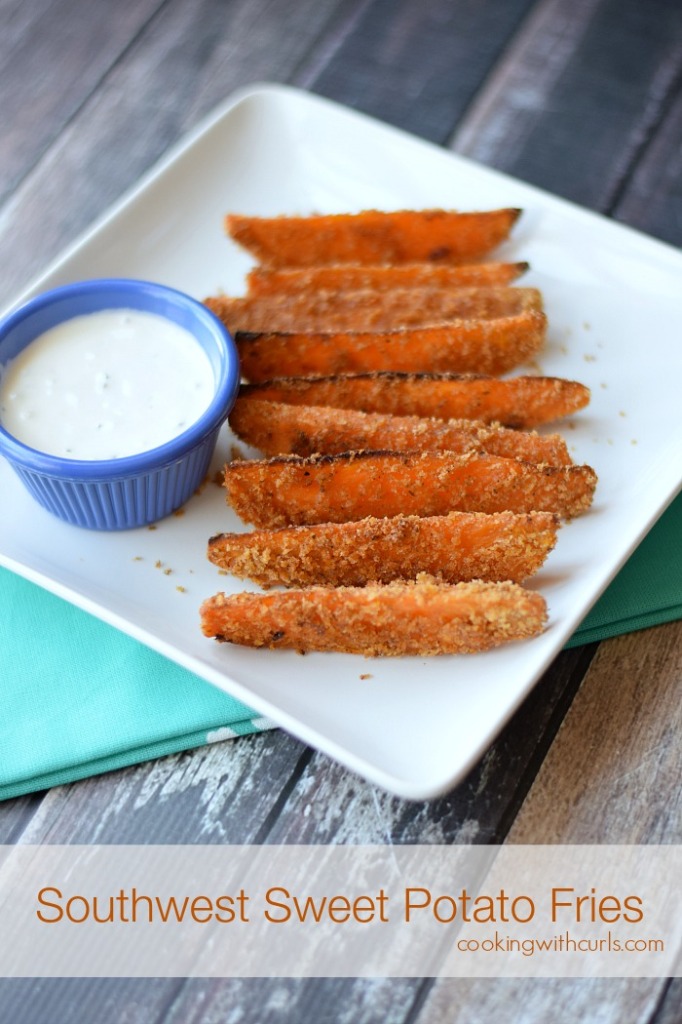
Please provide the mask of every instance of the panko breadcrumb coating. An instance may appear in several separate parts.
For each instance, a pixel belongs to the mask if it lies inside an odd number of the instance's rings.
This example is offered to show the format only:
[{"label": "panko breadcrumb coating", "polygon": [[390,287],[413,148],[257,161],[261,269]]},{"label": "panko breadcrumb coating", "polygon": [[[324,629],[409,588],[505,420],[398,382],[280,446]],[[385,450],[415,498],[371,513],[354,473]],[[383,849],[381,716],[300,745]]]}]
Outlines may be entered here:
[{"label": "panko breadcrumb coating", "polygon": [[[547,315],[537,310],[529,310],[517,314],[491,319],[456,319],[420,326],[381,331],[368,330],[340,331],[237,332],[235,338],[244,377],[251,382],[260,382],[279,375],[319,376],[380,371],[451,373],[477,373],[501,375],[536,357],[544,345],[547,325]],[[215,302],[207,301],[208,307],[216,312]]]},{"label": "panko breadcrumb coating", "polygon": [[301,652],[332,651],[370,656],[432,655],[481,652],[508,642],[530,638],[542,632],[547,616],[546,604],[542,596],[511,583],[472,582],[449,585],[422,576],[416,582],[369,585],[365,587],[322,587],[265,593],[219,594],[203,603],[200,613],[204,635],[226,642],[256,647],[293,649]]},{"label": "panko breadcrumb coating", "polygon": [[242,520],[265,528],[363,519],[368,516],[417,515],[442,515],[451,511],[514,512],[549,511],[570,519],[589,508],[597,481],[595,471],[587,466],[558,467],[532,464],[482,453],[460,455],[444,452],[428,453],[363,451],[303,458],[294,455],[229,463],[224,470],[227,499]]},{"label": "panko breadcrumb coating", "polygon": [[290,293],[278,292],[240,297],[219,296],[211,300],[211,306],[231,332],[383,331],[451,320],[488,320],[511,316],[530,310],[542,311],[541,292],[533,288],[490,286],[463,288],[400,288],[384,291],[365,289],[351,291],[323,290]]},{"label": "panko breadcrumb coating", "polygon": [[305,405],[325,405],[371,412],[452,419],[465,418],[517,428],[531,428],[563,417],[579,410],[589,403],[590,389],[578,382],[554,377],[524,376],[502,379],[484,375],[423,372],[409,373],[386,370],[319,377],[280,376],[259,383],[241,384],[240,396]]},{"label": "panko breadcrumb coating", "polygon": [[316,453],[335,453],[362,449],[465,452],[486,451],[500,456],[521,458],[526,461],[556,465],[570,465],[572,461],[565,442],[559,434],[547,435],[509,429],[470,420],[444,420],[414,416],[406,417],[321,406],[307,406],[253,399],[245,396],[237,399],[229,417],[230,427],[239,438],[269,456],[288,453],[306,456]]},{"label": "panko breadcrumb coating", "polygon": [[424,261],[442,263],[462,263],[478,260],[506,240],[522,210],[510,208],[498,210],[466,212],[438,209],[390,211],[366,210],[356,214],[347,213],[326,215],[259,217],[231,214],[225,217],[225,228],[233,240],[248,250],[259,263],[274,267],[317,266],[329,263],[400,263]]},{"label": "panko breadcrumb coating", "polygon": [[371,288],[375,291],[385,291],[397,288],[416,287],[458,288],[476,286],[507,285],[526,272],[529,266],[527,262],[497,263],[491,261],[464,265],[451,265],[423,262],[398,265],[384,264],[336,264],[305,268],[276,270],[260,266],[253,268],[247,275],[248,295],[305,292],[324,290],[342,290],[351,291]]},{"label": "panko breadcrumb coating", "polygon": [[519,514],[507,512],[492,514],[453,512],[446,516],[426,517],[400,515],[389,518],[369,517],[359,521],[340,524],[327,523],[311,526],[286,527],[278,530],[255,530],[249,533],[223,533],[211,538],[208,545],[208,559],[219,567],[241,578],[249,578],[266,588],[276,585],[294,586],[329,585],[361,586],[372,581],[387,583],[396,579],[414,579],[423,572],[448,582],[469,581],[476,579],[520,582],[537,572],[556,542],[559,520],[554,514],[542,512]]}]

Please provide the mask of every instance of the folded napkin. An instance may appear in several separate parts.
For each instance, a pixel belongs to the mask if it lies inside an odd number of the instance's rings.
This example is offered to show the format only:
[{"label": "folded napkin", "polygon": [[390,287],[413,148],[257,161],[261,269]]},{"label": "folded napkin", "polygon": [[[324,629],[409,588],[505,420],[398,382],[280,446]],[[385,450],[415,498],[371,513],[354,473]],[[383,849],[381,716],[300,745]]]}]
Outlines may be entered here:
[{"label": "folded napkin", "polygon": [[682,493],[670,506],[638,547],[566,645],[572,647],[643,629],[682,618]]},{"label": "folded napkin", "polygon": [[[0,569],[0,799],[10,798],[220,740],[255,733],[272,724],[213,686],[111,627],[9,571]],[[582,624],[567,646],[574,646],[682,618],[682,495],[665,513]]]}]

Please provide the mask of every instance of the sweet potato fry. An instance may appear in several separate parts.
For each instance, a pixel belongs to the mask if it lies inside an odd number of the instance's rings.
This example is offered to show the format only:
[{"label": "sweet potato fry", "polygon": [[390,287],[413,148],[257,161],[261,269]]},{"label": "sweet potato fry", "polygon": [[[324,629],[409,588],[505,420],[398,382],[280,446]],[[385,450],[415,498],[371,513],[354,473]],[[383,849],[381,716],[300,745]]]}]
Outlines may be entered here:
[{"label": "sweet potato fry", "polygon": [[471,420],[448,420],[337,409],[330,406],[303,406],[239,397],[229,417],[230,427],[240,439],[270,456],[281,454],[311,455],[315,453],[332,454],[350,450],[371,449],[387,449],[395,451],[449,451],[461,453],[472,451],[486,451],[500,456],[521,458],[525,461],[569,466],[572,462],[565,442],[560,435],[543,435],[487,425]]},{"label": "sweet potato fry", "polygon": [[544,511],[522,515],[506,512],[492,514],[452,512],[444,516],[423,517],[400,515],[389,518],[370,517],[354,522],[287,527],[277,530],[257,530],[247,533],[224,533],[211,538],[208,545],[208,558],[212,563],[241,578],[249,578],[266,588],[276,585],[294,586],[327,585],[361,586],[373,581],[386,583],[396,579],[415,579],[422,571],[450,583],[477,579],[520,582],[536,573],[557,541],[558,517]]},{"label": "sweet potato fry", "polygon": [[508,285],[528,270],[527,262],[505,263],[487,262],[463,265],[453,265],[422,262],[392,265],[388,264],[367,265],[357,264],[342,264],[279,270],[258,266],[252,269],[247,276],[248,295],[287,294],[324,290],[339,291],[353,291],[367,289],[378,291],[409,288],[453,288]]},{"label": "sweet potato fry", "polygon": [[530,638],[542,632],[548,614],[543,596],[510,583],[488,583],[480,581],[450,585],[426,578],[406,583],[374,584],[366,587],[312,588],[263,594],[245,593],[230,596],[219,594],[203,603],[201,613],[203,634],[223,641],[255,647],[282,648],[300,651],[332,651],[370,656],[425,655],[481,652],[510,641]]},{"label": "sweet potato fry", "polygon": [[355,520],[369,516],[418,515],[442,515],[452,511],[513,512],[552,511],[568,519],[588,509],[596,484],[596,473],[588,466],[552,467],[487,454],[407,453],[364,451],[304,458],[294,455],[232,462],[225,466],[225,483],[228,501],[243,520],[264,528]]},{"label": "sweet potato fry", "polygon": [[498,422],[508,427],[530,428],[561,418],[586,406],[590,397],[590,389],[578,382],[551,377],[523,376],[502,380],[490,376],[377,371],[326,377],[282,377],[241,386],[239,394],[250,398],[307,405],[323,405],[398,415],[413,415],[446,419],[468,418],[487,423]]},{"label": "sweet potato fry", "polygon": [[490,320],[456,320],[419,328],[406,328],[387,332],[237,333],[235,339],[240,358],[243,375],[252,382],[263,381],[278,375],[323,375],[388,370],[407,372],[503,374],[534,357],[542,348],[546,332],[546,318],[543,313],[532,310],[513,316]]},{"label": "sweet potato fry", "polygon": [[420,211],[406,210],[391,212],[367,210],[357,214],[263,217],[253,217],[231,214],[224,219],[227,233],[261,263],[275,267],[315,266],[327,263],[397,263],[425,261],[451,263],[464,263],[479,260],[507,238],[521,211],[515,208],[480,212],[462,212],[434,209]]},{"label": "sweet potato fry", "polygon": [[232,332],[289,331],[372,331],[418,326],[456,319],[487,320],[516,315],[526,310],[542,310],[542,299],[538,289],[509,287],[455,288],[404,288],[381,292],[368,289],[347,292],[329,291],[266,294],[240,298],[223,296],[207,299],[206,303]]}]

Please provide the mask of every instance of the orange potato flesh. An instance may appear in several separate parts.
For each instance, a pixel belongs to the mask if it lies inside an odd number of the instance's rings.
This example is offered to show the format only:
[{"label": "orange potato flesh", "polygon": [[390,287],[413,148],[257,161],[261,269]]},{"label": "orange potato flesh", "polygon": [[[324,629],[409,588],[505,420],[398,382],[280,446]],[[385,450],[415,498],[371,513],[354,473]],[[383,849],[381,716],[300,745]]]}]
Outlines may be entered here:
[{"label": "orange potato flesh", "polygon": [[399,265],[380,265],[342,264],[278,270],[259,266],[252,269],[247,276],[247,290],[249,295],[310,293],[322,290],[351,291],[370,289],[377,291],[410,288],[458,288],[508,285],[528,270],[527,262],[505,263],[486,262],[477,264],[457,265],[426,263],[410,263]]},{"label": "orange potato flesh", "polygon": [[224,468],[228,501],[243,520],[265,528],[363,519],[368,516],[419,515],[442,515],[452,511],[513,512],[550,511],[569,519],[589,508],[596,484],[596,473],[588,466],[552,467],[484,454],[362,452],[304,457],[291,455],[262,460],[231,462]]},{"label": "orange potato flesh", "polygon": [[552,513],[535,512],[522,515],[506,512],[492,514],[453,512],[443,516],[425,517],[400,515],[389,518],[370,517],[357,521],[282,528],[278,530],[257,530],[247,533],[224,533],[211,538],[208,547],[208,560],[235,576],[251,579],[263,587],[326,585],[362,586],[371,581],[387,583],[395,579],[414,579],[422,571],[449,582],[479,579],[521,582],[538,571],[555,544],[559,522]]},{"label": "orange potato flesh", "polygon": [[204,634],[222,641],[251,646],[309,651],[333,651],[371,656],[430,655],[480,652],[511,641],[530,638],[542,632],[548,614],[543,596],[508,582],[496,583],[477,582],[446,585],[424,577],[414,582],[370,585],[366,587],[311,588],[269,593],[218,594],[201,605],[201,620]]},{"label": "orange potato flesh", "polygon": [[465,263],[479,260],[507,238],[521,211],[516,208],[466,213],[443,210],[402,211],[388,212],[369,210],[357,214],[263,217],[253,217],[231,214],[225,218],[226,232],[239,244],[250,252],[260,263],[276,267],[315,266],[327,263],[381,263],[430,262]]},{"label": "orange potato flesh", "polygon": [[298,376],[282,377],[241,386],[240,395],[266,400],[307,405],[323,405],[373,412],[451,419],[466,418],[488,423],[498,422],[508,427],[529,428],[556,420],[585,407],[589,402],[590,390],[578,382],[551,377],[522,376],[501,380],[489,376],[376,371],[314,378]]},{"label": "orange potato flesh", "polygon": [[477,372],[495,375],[503,374],[536,356],[543,346],[546,332],[546,316],[535,310],[492,320],[457,320],[419,328],[407,328],[388,332],[284,333],[237,334],[235,338],[244,377],[253,382],[263,381],[276,376],[323,376],[334,374],[389,370],[411,373],[460,373]]},{"label": "orange potato flesh", "polygon": [[565,442],[559,435],[541,435],[486,425],[476,421],[394,416],[390,414],[366,413],[356,410],[336,409],[330,406],[304,406],[238,397],[229,418],[231,429],[241,440],[271,456],[281,454],[311,455],[317,452],[328,454],[364,449],[387,449],[395,451],[486,451],[497,455],[556,465],[570,465],[572,461]]},{"label": "orange potato flesh", "polygon": [[231,332],[350,331],[388,330],[434,323],[455,319],[489,320],[514,315],[531,309],[542,310],[542,300],[539,291],[532,288],[488,287],[484,288],[406,288],[380,292],[369,289],[348,292],[324,291],[270,294],[239,298],[220,296],[208,299],[206,303]]}]

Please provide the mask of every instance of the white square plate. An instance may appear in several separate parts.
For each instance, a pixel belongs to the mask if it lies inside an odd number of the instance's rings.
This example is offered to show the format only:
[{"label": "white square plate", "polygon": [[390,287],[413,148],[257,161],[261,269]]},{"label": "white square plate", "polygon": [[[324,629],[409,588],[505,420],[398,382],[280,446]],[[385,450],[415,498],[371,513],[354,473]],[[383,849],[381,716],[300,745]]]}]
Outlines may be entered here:
[{"label": "white square plate", "polygon": [[[448,207],[467,209],[518,206],[526,211],[499,257],[529,260],[533,270],[522,282],[542,288],[551,325],[540,372],[581,380],[592,388],[592,405],[563,426],[576,460],[594,465],[600,480],[593,510],[561,530],[557,548],[531,585],[546,595],[550,613],[548,629],[539,638],[478,656],[369,660],[353,656],[247,650],[205,639],[198,628],[198,604],[213,592],[250,589],[206,562],[205,545],[210,534],[244,527],[225,505],[221,489],[210,484],[178,515],[150,529],[114,534],[89,532],[61,524],[32,501],[4,461],[0,466],[0,562],[128,633],[230,693],[377,784],[408,798],[430,798],[453,786],[477,760],[682,484],[682,423],[679,406],[682,255],[672,248],[325,100],[284,87],[262,85],[235,95],[166,159],[20,297],[76,279],[98,276],[135,276],[165,282],[201,298],[218,290],[240,292],[250,260],[224,237],[222,222],[227,211],[261,214],[352,211],[365,208]],[[225,429],[215,466],[229,456],[231,437]]]}]

